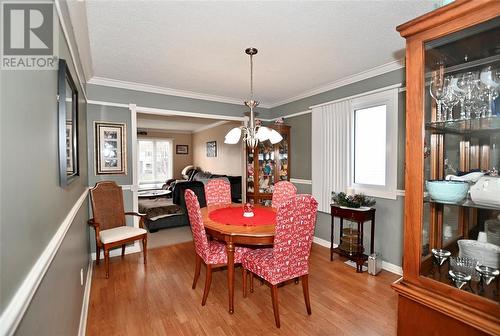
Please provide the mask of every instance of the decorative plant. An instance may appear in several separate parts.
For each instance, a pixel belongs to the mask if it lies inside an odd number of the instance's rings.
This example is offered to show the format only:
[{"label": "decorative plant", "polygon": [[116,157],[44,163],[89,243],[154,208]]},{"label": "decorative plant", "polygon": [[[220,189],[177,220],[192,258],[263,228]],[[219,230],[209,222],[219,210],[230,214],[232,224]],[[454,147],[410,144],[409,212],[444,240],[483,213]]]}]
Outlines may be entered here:
[{"label": "decorative plant", "polygon": [[332,192],[332,202],[341,206],[353,208],[358,208],[364,206],[370,207],[376,204],[376,200],[363,194],[348,195],[343,192],[338,193]]}]

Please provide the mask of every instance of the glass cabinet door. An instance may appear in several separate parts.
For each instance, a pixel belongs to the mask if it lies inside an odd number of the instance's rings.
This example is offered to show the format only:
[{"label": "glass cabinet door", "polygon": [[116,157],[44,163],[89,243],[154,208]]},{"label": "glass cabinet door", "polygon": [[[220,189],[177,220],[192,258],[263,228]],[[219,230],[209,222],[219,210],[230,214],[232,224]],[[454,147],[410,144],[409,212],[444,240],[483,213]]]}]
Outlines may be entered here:
[{"label": "glass cabinet door", "polygon": [[498,175],[499,163],[500,128],[500,17],[471,28],[425,43],[425,105],[424,187],[421,264],[420,272],[423,276],[494,301],[499,301],[500,236],[500,179]]},{"label": "glass cabinet door", "polygon": [[259,173],[258,171],[258,188],[259,193],[264,194],[272,194],[274,187],[275,180],[276,166],[275,152],[274,145],[267,141],[259,142],[258,147]]}]

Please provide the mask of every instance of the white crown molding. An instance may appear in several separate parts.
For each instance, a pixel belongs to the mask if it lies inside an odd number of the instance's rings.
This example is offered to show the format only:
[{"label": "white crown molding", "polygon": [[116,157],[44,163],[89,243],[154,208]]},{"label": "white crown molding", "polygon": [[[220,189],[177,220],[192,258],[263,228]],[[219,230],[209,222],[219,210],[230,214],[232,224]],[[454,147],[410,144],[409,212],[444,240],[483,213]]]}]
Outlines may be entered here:
[{"label": "white crown molding", "polygon": [[102,101],[93,100],[89,100],[86,102],[90,105],[110,106],[112,107],[129,108],[129,104],[122,103],[118,103]]},{"label": "white crown molding", "polygon": [[300,184],[312,185],[312,180],[304,179],[300,179],[290,178],[290,181],[291,183]]},{"label": "white crown molding", "polygon": [[[184,90],[173,89],[159,86],[119,80],[96,76],[94,76],[86,83],[95,85],[139,91],[180,97],[204,100],[239,105],[243,105],[244,99],[214,95]],[[261,103],[259,107],[269,108],[268,104]]]},{"label": "white crown molding", "polygon": [[328,91],[360,81],[396,70],[403,68],[405,66],[404,59],[401,59],[384,64],[353,75],[349,76],[343,78],[319,87],[314,89],[308,90],[302,93],[286,99],[270,104],[269,107],[272,108],[305,98]]},{"label": "white crown molding", "polygon": [[93,261],[90,257],[88,266],[86,279],[82,304],[79,327],[78,336],[86,336],[86,327],[87,321],[88,311],[90,296],[91,285],[93,265]]},{"label": "white crown molding", "polygon": [[88,101],[86,90],[85,79],[86,79],[85,74],[81,75],[79,69],[78,64],[76,61],[75,53],[72,46],[70,42],[68,30],[66,22],[63,17],[63,15],[60,6],[60,0],[55,0],[54,2],[59,21],[62,28],[63,34],[68,47],[73,64],[76,72],[77,78],[82,90],[83,95],[86,101]]},{"label": "white crown molding", "polygon": [[0,317],[0,335],[11,335],[15,332],[42,280],[51,264],[79,210],[86,199],[89,189],[85,189],[65,218],[54,235],[45,248],[19,287]]},{"label": "white crown molding", "polygon": [[157,115],[172,116],[199,117],[200,118],[216,119],[234,121],[244,121],[246,117],[230,116],[221,115],[213,114],[207,114],[195,112],[181,111],[147,107],[140,106],[136,106],[136,113],[140,113]]},{"label": "white crown molding", "polygon": [[200,127],[192,132],[193,134],[197,133],[213,128],[223,125],[230,122],[231,121],[223,120],[222,121],[218,121],[210,124],[209,125],[205,125],[201,127]]},{"label": "white crown molding", "polygon": [[[170,134],[185,134],[190,135],[194,133],[191,131],[174,130],[157,128],[143,127],[139,127],[138,125],[137,130],[137,131],[154,132]],[[145,136],[138,134],[139,139],[140,138],[145,137],[150,137],[147,135]]]}]

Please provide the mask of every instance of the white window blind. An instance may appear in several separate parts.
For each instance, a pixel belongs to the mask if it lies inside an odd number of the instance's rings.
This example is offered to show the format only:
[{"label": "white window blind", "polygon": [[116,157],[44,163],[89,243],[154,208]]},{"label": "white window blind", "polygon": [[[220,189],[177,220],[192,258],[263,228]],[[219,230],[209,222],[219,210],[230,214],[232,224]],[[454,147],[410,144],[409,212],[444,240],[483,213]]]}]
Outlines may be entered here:
[{"label": "white window blind", "polygon": [[312,108],[312,193],[318,202],[320,211],[330,213],[331,191],[340,192],[345,191],[350,179],[351,169],[350,165],[351,159],[351,135],[352,125],[351,108],[349,100],[338,101],[333,103]]}]

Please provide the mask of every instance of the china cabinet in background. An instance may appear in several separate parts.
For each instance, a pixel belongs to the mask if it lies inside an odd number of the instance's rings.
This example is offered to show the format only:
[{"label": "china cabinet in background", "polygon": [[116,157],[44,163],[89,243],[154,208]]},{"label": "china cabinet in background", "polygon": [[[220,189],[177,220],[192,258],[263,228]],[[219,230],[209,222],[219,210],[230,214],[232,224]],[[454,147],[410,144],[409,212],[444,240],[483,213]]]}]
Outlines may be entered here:
[{"label": "china cabinet in background", "polygon": [[[487,278],[498,268],[500,223],[500,188],[500,177],[495,176],[499,168],[500,118],[500,1],[477,0],[473,1],[460,0],[397,27],[402,37],[406,38],[406,140],[405,203],[403,278],[392,285],[398,294],[398,335],[500,335],[499,279]],[[468,181],[442,182],[447,179]]]},{"label": "china cabinet in background", "polygon": [[259,142],[255,149],[247,148],[246,163],[247,170],[246,174],[247,178],[246,187],[246,200],[249,202],[270,206],[275,183],[284,180],[290,180],[290,126],[280,124],[266,127],[274,129],[283,137],[282,141],[274,145],[268,140],[263,142]]}]

